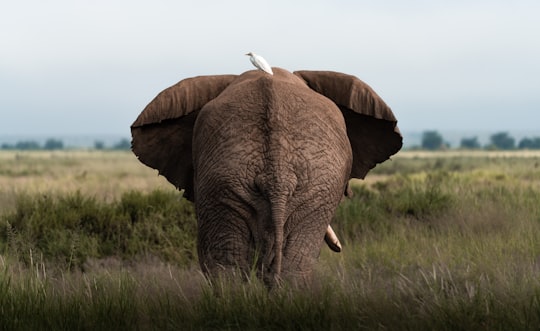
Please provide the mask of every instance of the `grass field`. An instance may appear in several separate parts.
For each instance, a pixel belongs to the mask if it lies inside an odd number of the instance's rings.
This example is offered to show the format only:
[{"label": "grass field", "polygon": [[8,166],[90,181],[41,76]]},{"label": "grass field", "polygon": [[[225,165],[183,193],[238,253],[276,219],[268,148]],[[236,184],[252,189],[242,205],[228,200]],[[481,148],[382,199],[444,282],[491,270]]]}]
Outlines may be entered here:
[{"label": "grass field", "polygon": [[221,281],[211,287],[200,273],[196,261],[195,239],[196,227],[193,207],[155,171],[142,166],[130,152],[65,151],[59,152],[0,152],[0,330],[101,330],[193,330],[206,329],[245,330],[354,329],[377,330],[538,330],[540,322],[540,152],[403,152],[373,170],[364,181],[353,181],[354,198],[342,203],[332,223],[345,248],[338,255],[323,247],[312,285],[301,289],[286,287],[269,292],[255,279],[244,282]]}]

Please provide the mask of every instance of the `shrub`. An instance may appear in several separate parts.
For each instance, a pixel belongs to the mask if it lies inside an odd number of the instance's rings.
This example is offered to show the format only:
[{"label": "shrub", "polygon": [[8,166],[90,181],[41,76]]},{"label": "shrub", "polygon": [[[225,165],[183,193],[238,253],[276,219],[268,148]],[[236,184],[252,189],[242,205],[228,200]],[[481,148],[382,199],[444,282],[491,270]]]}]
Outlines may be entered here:
[{"label": "shrub", "polygon": [[59,150],[64,148],[64,145],[62,141],[57,139],[52,138],[48,138],[50,139],[47,139],[43,147],[43,149],[48,150]]},{"label": "shrub", "polygon": [[384,183],[380,183],[376,186],[382,196],[381,202],[391,215],[398,216],[411,216],[417,219],[421,220],[427,217],[439,215],[449,207],[452,201],[451,195],[444,192],[443,187],[451,176],[446,172],[431,172],[423,178],[408,176],[396,176]]},{"label": "shrub", "polygon": [[403,219],[410,219],[424,222],[428,222],[446,212],[454,203],[453,196],[447,192],[447,187],[451,177],[449,173],[440,171],[429,173],[423,176],[403,175],[395,175],[386,180],[375,183],[372,188],[362,185],[352,185],[354,197],[341,203],[337,211],[334,226],[345,242],[350,239],[355,240],[365,232],[388,233],[393,226],[392,222]]},{"label": "shrub", "polygon": [[180,200],[180,194],[175,192],[154,191],[147,194],[136,192],[126,192],[120,200],[109,203],[100,201],[94,197],[84,196],[78,192],[58,195],[32,195],[22,194],[17,197],[14,212],[4,215],[0,220],[0,251],[14,254],[26,263],[30,262],[30,251],[35,256],[43,255],[43,260],[63,264],[69,267],[82,267],[88,258],[105,258],[111,256],[117,256],[123,258],[136,258],[142,255],[156,256],[163,260],[183,264],[191,263],[195,257],[196,222],[192,204],[184,200]]},{"label": "shrub", "polygon": [[435,131],[425,131],[422,135],[422,148],[429,150],[434,150],[441,149],[443,146],[443,138],[439,132]]},{"label": "shrub", "polygon": [[515,147],[515,142],[514,138],[510,136],[507,132],[501,132],[493,134],[490,138],[491,146],[492,146],[498,149],[507,150],[516,148]]},{"label": "shrub", "polygon": [[478,141],[478,137],[474,136],[475,137],[466,138],[462,138],[460,143],[460,147],[462,148],[469,149],[477,149],[481,147],[479,142]]}]

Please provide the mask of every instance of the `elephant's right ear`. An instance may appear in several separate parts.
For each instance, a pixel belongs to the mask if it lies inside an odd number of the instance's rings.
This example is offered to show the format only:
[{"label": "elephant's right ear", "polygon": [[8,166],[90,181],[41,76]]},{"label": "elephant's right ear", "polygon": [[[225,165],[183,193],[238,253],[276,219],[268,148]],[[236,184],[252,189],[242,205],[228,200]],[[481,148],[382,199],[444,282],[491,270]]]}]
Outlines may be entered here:
[{"label": "elephant's right ear", "polygon": [[402,137],[397,126],[397,121],[391,110],[379,96],[365,83],[356,77],[338,72],[326,71],[295,71],[294,74],[303,79],[310,88],[332,100],[341,109],[347,128],[347,133],[353,153],[353,162],[351,172],[351,177],[364,178],[368,171],[400,150],[402,146]]},{"label": "elephant's right ear", "polygon": [[141,162],[152,168],[156,169],[170,182],[179,189],[184,189],[184,196],[188,199],[193,201],[193,180],[192,143],[193,127],[197,116],[201,108],[207,103],[218,96],[237,76],[233,75],[217,75],[213,76],[200,76],[183,80],[159,93],[146,107],[131,126],[132,140],[132,150]]}]

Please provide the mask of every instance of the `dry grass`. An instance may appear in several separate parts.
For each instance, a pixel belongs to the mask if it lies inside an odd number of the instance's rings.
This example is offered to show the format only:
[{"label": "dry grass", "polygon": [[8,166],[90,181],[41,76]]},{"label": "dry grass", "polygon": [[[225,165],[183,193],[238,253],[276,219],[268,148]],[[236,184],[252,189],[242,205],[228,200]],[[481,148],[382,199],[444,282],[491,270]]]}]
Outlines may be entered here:
[{"label": "dry grass", "polygon": [[459,150],[454,149],[450,150],[439,151],[411,150],[400,151],[395,157],[404,158],[453,158],[457,157],[461,158],[478,157],[494,159],[507,158],[540,158],[540,150],[494,150],[490,151],[484,150]]},{"label": "dry grass", "polygon": [[123,193],[133,190],[144,192],[149,192],[156,189],[174,190],[173,186],[167,182],[165,178],[158,175],[156,170],[151,169],[140,163],[132,152],[116,151],[0,151],[0,210],[7,210],[14,205],[14,200],[18,193],[43,194],[49,194],[74,192],[78,191],[82,194],[95,197],[104,201],[111,201],[120,197]]},{"label": "dry grass", "polygon": [[[302,289],[285,288],[268,293],[255,280],[245,283],[220,283],[212,290],[195,264],[184,269],[155,258],[131,260],[114,257],[87,260],[83,272],[58,269],[48,265],[42,255],[34,251],[29,263],[21,264],[16,256],[0,256],[0,302],[9,309],[0,312],[0,326],[36,327],[47,325],[55,329],[154,329],[326,329],[433,330],[535,330],[540,323],[540,154],[535,152],[450,152],[434,153],[402,152],[370,174],[367,180],[355,182],[356,198],[342,204],[333,223],[344,245],[342,254],[335,254],[324,246],[312,285]],[[29,153],[1,152],[0,157],[0,201],[4,211],[11,208],[10,192],[28,192],[32,194],[49,194],[79,191],[105,202],[113,200],[133,189],[149,192],[156,188],[173,191],[173,187],[129,153],[117,152],[35,152]]]},{"label": "dry grass", "polygon": [[136,190],[149,191],[158,188],[168,189],[172,186],[162,177],[158,176],[157,172],[145,166],[130,152],[98,151],[64,151],[48,152],[40,151],[24,152],[2,151],[0,155],[2,162],[0,168],[0,185],[4,188],[9,187],[16,191],[23,190],[31,193],[49,191],[68,192],[77,190],[85,194],[97,195],[105,198],[116,197],[127,190]]}]

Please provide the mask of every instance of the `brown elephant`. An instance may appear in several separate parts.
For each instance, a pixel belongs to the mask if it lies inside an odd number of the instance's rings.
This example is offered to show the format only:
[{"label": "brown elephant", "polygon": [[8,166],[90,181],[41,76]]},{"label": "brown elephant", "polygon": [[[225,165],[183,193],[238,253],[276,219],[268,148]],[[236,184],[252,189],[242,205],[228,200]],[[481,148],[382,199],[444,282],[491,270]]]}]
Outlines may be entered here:
[{"label": "brown elephant", "polygon": [[245,273],[256,266],[258,275],[270,285],[283,278],[297,280],[309,276],[319,253],[330,222],[351,178],[363,178],[368,171],[397,152],[402,147],[402,138],[392,111],[369,86],[354,76],[328,71],[299,71],[292,73],[280,68],[273,68],[274,76],[256,70],[237,75],[203,76],[185,79],[161,92],[143,111],[132,125],[132,149],[141,162],[157,170],[179,189],[184,189],[184,196],[195,203],[198,225],[198,254],[201,267],[207,274],[216,275],[222,270],[239,269]]}]

